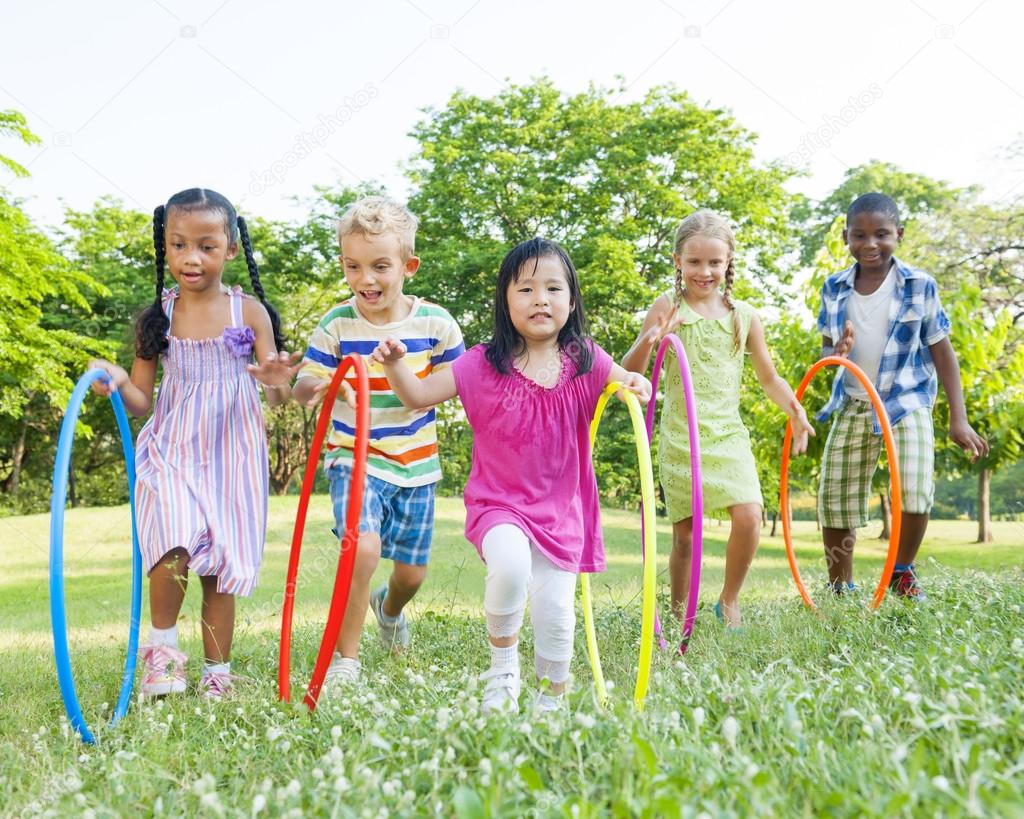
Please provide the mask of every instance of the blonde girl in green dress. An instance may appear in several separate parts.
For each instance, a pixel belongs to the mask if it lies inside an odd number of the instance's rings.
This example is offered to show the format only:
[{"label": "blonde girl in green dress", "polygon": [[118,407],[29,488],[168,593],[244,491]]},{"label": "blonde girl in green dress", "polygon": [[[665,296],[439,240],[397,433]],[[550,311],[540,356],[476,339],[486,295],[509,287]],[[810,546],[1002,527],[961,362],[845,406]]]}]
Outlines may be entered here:
[{"label": "blonde girl in green dress", "polygon": [[[625,369],[645,374],[651,357],[665,335],[675,332],[684,346],[691,369],[698,417],[705,512],[728,509],[732,525],[727,545],[724,585],[715,607],[716,615],[730,628],[742,624],[738,597],[759,542],[763,501],[748,432],[739,414],[741,378],[747,352],[764,393],[792,419],[794,428],[793,453],[805,452],[808,434],[815,434],[790,386],[777,374],[769,353],[760,319],[752,305],[732,298],[735,244],[733,232],[724,217],[703,209],[683,219],[677,228],[674,245],[675,289],[657,298],[648,311],[638,338],[621,363]],[[665,401],[661,415],[659,461],[661,482],[673,528],[673,546],[670,558],[672,610],[681,619],[689,585],[692,536],[691,479],[688,426],[678,366],[669,363],[665,369]]]}]

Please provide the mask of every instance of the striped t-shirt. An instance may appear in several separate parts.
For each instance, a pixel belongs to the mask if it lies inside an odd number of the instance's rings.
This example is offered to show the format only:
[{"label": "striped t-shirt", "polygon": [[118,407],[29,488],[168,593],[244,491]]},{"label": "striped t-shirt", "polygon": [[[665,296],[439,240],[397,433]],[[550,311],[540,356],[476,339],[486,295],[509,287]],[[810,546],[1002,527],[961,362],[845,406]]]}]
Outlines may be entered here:
[{"label": "striped t-shirt", "polygon": [[[460,327],[444,308],[415,297],[409,314],[400,321],[382,325],[372,324],[360,314],[353,299],[335,306],[320,321],[312,336],[304,360],[307,364],[299,373],[299,378],[331,379],[341,360],[352,352],[362,355],[368,371],[371,396],[370,441],[367,471],[372,476],[402,487],[424,486],[441,480],[441,471],[438,456],[435,410],[406,410],[392,390],[382,366],[369,357],[380,341],[390,336],[396,336],[408,347],[404,362],[422,379],[434,370],[449,366],[465,349]],[[327,443],[325,466],[353,461],[355,413],[344,400],[336,400],[332,414],[332,427]],[[356,383],[354,372],[350,370],[345,379],[354,387]]]}]

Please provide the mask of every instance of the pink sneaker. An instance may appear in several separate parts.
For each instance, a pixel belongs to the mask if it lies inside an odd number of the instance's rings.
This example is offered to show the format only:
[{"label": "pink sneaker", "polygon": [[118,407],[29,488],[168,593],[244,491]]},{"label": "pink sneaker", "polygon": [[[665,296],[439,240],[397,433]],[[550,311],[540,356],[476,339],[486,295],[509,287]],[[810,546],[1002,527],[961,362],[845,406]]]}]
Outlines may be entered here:
[{"label": "pink sneaker", "polygon": [[178,649],[170,646],[149,644],[141,648],[140,653],[144,662],[144,675],[141,687],[141,693],[144,698],[160,696],[175,693],[184,693],[186,689],[184,667],[188,656]]},{"label": "pink sneaker", "polygon": [[199,692],[204,698],[212,700],[219,700],[229,696],[233,693],[235,676],[229,673],[207,672],[202,675],[199,684]]}]

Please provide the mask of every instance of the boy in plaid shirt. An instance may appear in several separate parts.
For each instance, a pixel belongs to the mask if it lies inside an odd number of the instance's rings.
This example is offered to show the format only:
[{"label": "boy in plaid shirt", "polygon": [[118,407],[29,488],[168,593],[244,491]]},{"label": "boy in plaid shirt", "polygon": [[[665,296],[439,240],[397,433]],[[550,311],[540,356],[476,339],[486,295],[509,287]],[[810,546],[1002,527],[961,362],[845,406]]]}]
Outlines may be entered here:
[{"label": "boy in plaid shirt", "polygon": [[[971,428],[966,415],[957,358],[949,339],[950,322],[940,303],[936,283],[930,276],[901,262],[892,254],[903,235],[898,208],[892,199],[876,192],[858,197],[848,209],[843,238],[857,263],[825,280],[817,328],[823,333],[823,355],[848,356],[873,382],[890,418],[899,458],[903,507],[898,555],[890,587],[898,595],[917,601],[925,598],[914,571],[914,561],[924,537],[934,497],[934,437],[931,413],[937,392],[937,381],[941,381],[950,406],[950,436],[974,461],[988,454],[988,443]],[[871,483],[882,444],[880,426],[863,386],[844,368],[835,377],[830,401],[816,417],[821,422],[837,414],[825,445],[818,495],[818,513],[821,520],[830,587],[837,595],[852,589],[852,555],[857,529],[867,523]]]}]

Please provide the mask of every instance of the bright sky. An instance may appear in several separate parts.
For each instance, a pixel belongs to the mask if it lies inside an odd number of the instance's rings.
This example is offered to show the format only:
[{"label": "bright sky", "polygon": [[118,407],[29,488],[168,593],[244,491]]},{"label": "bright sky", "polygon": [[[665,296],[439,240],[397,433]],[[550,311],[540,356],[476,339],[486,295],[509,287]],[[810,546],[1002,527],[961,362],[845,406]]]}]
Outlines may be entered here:
[{"label": "bright sky", "polygon": [[0,149],[29,167],[32,177],[21,181],[0,170],[0,183],[27,200],[30,213],[45,224],[59,224],[63,202],[80,209],[109,193],[146,212],[186,186],[212,186],[239,204],[243,213],[282,219],[302,216],[290,197],[310,197],[313,185],[376,179],[401,196],[408,190],[400,169],[415,147],[407,134],[427,106],[441,107],[457,87],[478,95],[495,95],[506,78],[521,84],[546,74],[564,91],[580,91],[590,82],[611,86],[621,74],[634,98],[653,85],[674,81],[700,103],[730,108],[742,124],[758,133],[759,159],[789,158],[807,170],[793,187],[819,198],[836,186],[846,168],[876,158],[958,184],[981,183],[992,201],[1024,195],[1024,160],[1006,161],[1006,148],[1024,132],[1024,74],[1021,57],[1024,6],[1011,0],[863,0],[859,3],[656,0],[611,3],[505,2],[490,0],[389,0],[360,2],[229,0],[94,0],[86,4],[57,0],[6,2],[0,42],[0,108],[20,109],[44,144],[28,149],[7,138]]}]

